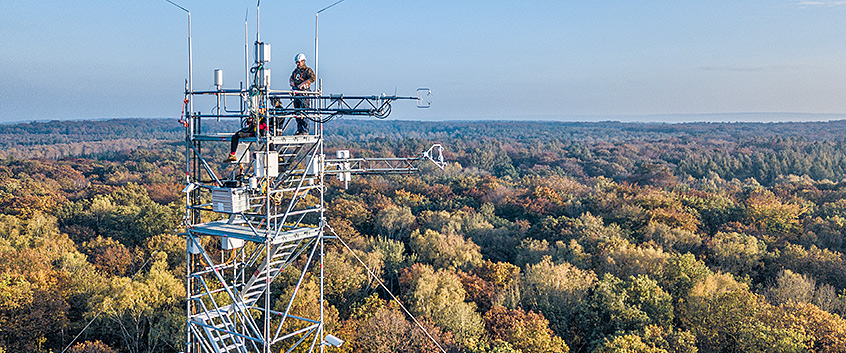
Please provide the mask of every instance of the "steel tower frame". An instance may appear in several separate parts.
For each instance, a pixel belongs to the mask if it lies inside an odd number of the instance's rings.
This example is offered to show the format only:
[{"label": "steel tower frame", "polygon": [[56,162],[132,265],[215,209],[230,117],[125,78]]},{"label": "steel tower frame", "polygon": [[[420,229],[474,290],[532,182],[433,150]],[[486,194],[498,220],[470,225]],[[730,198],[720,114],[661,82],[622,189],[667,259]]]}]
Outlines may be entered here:
[{"label": "steel tower frame", "polygon": [[[324,95],[321,91],[274,90],[270,88],[270,73],[265,67],[269,60],[269,45],[256,40],[254,61],[248,88],[224,89],[216,74],[215,90],[193,91],[193,85],[185,84],[185,107],[193,107],[195,99],[206,95],[218,103],[208,114],[188,110],[185,115],[186,175],[185,200],[186,274],[187,312],[186,353],[268,352],[284,348],[287,353],[298,347],[309,352],[339,343],[338,339],[324,331],[324,281],[323,260],[326,222],[324,201],[327,174],[347,183],[354,174],[387,174],[416,172],[427,159],[443,169],[444,163],[441,146],[436,144],[419,156],[407,158],[350,158],[349,154],[339,152],[333,160],[325,157],[323,124],[340,115],[388,117],[392,102],[399,100],[416,100],[419,108],[425,106],[428,89],[418,90],[418,96],[377,95],[373,96]],[[237,120],[252,136],[240,139],[236,162],[221,170],[204,149],[206,144],[231,141],[233,133],[210,133],[204,127],[204,121]],[[292,307],[306,279],[306,273],[314,268],[318,270],[319,314],[315,317],[294,316]],[[309,119],[316,134],[287,136],[281,133],[297,117]],[[282,294],[274,283],[285,270],[299,269],[295,285]],[[293,99],[305,99],[311,103],[309,108],[293,108]],[[238,108],[230,110],[224,107],[227,100],[239,101]]]}]

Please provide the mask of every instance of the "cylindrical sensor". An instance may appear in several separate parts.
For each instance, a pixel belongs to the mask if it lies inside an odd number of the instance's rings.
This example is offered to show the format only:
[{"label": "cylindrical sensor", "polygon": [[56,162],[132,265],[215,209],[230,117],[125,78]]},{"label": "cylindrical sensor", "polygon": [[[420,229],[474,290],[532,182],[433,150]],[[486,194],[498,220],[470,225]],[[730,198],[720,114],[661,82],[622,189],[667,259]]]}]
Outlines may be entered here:
[{"label": "cylindrical sensor", "polygon": [[223,85],[223,73],[222,69],[216,68],[214,71],[214,84],[217,90],[221,89]]}]

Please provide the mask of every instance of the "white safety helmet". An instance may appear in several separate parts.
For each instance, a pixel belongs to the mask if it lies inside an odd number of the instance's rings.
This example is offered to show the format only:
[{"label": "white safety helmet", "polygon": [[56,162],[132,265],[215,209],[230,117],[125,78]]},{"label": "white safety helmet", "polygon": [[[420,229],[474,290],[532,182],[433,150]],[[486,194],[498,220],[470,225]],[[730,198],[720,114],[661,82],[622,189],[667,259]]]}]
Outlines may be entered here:
[{"label": "white safety helmet", "polygon": [[305,61],[306,59],[306,57],[304,53],[298,53],[295,57],[295,63],[301,61]]}]

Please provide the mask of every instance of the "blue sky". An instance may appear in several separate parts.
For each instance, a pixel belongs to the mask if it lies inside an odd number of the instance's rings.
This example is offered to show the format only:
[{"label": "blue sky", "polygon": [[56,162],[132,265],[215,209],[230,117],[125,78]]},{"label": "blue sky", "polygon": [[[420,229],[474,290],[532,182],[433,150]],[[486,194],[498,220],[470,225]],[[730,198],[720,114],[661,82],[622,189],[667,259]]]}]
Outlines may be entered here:
[{"label": "blue sky", "polygon": [[[459,119],[664,120],[709,120],[830,119],[846,119],[846,1],[753,0],[749,1],[465,1],[347,0],[320,14],[320,71],[325,93],[367,94],[394,93],[413,95],[418,86],[433,89],[433,107],[417,110],[412,103],[396,103],[391,118],[428,120]],[[126,1],[4,1],[0,2],[0,121],[129,117],[178,117],[187,70],[187,14],[162,0]],[[226,87],[237,87],[244,76],[244,20],[247,16],[250,43],[255,40],[256,12],[255,1],[216,1],[178,0],[192,15],[195,89],[211,88],[214,68],[223,68]],[[286,88],[295,53],[304,51],[314,66],[314,13],[335,1],[264,1],[261,5],[261,39],[272,45],[273,88]]]}]

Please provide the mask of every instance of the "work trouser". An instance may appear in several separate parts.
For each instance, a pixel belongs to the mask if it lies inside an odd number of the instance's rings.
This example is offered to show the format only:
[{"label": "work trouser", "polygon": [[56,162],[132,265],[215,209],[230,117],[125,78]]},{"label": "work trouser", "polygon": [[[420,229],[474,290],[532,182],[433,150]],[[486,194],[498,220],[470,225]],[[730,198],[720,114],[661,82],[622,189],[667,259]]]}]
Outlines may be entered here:
[{"label": "work trouser", "polygon": [[[308,124],[304,118],[305,114],[304,112],[297,112],[297,118],[296,116],[297,126],[297,133],[304,132],[308,132]],[[295,109],[305,109],[309,108],[310,104],[310,99],[305,99],[299,98],[301,99],[294,99],[293,104]]]}]

